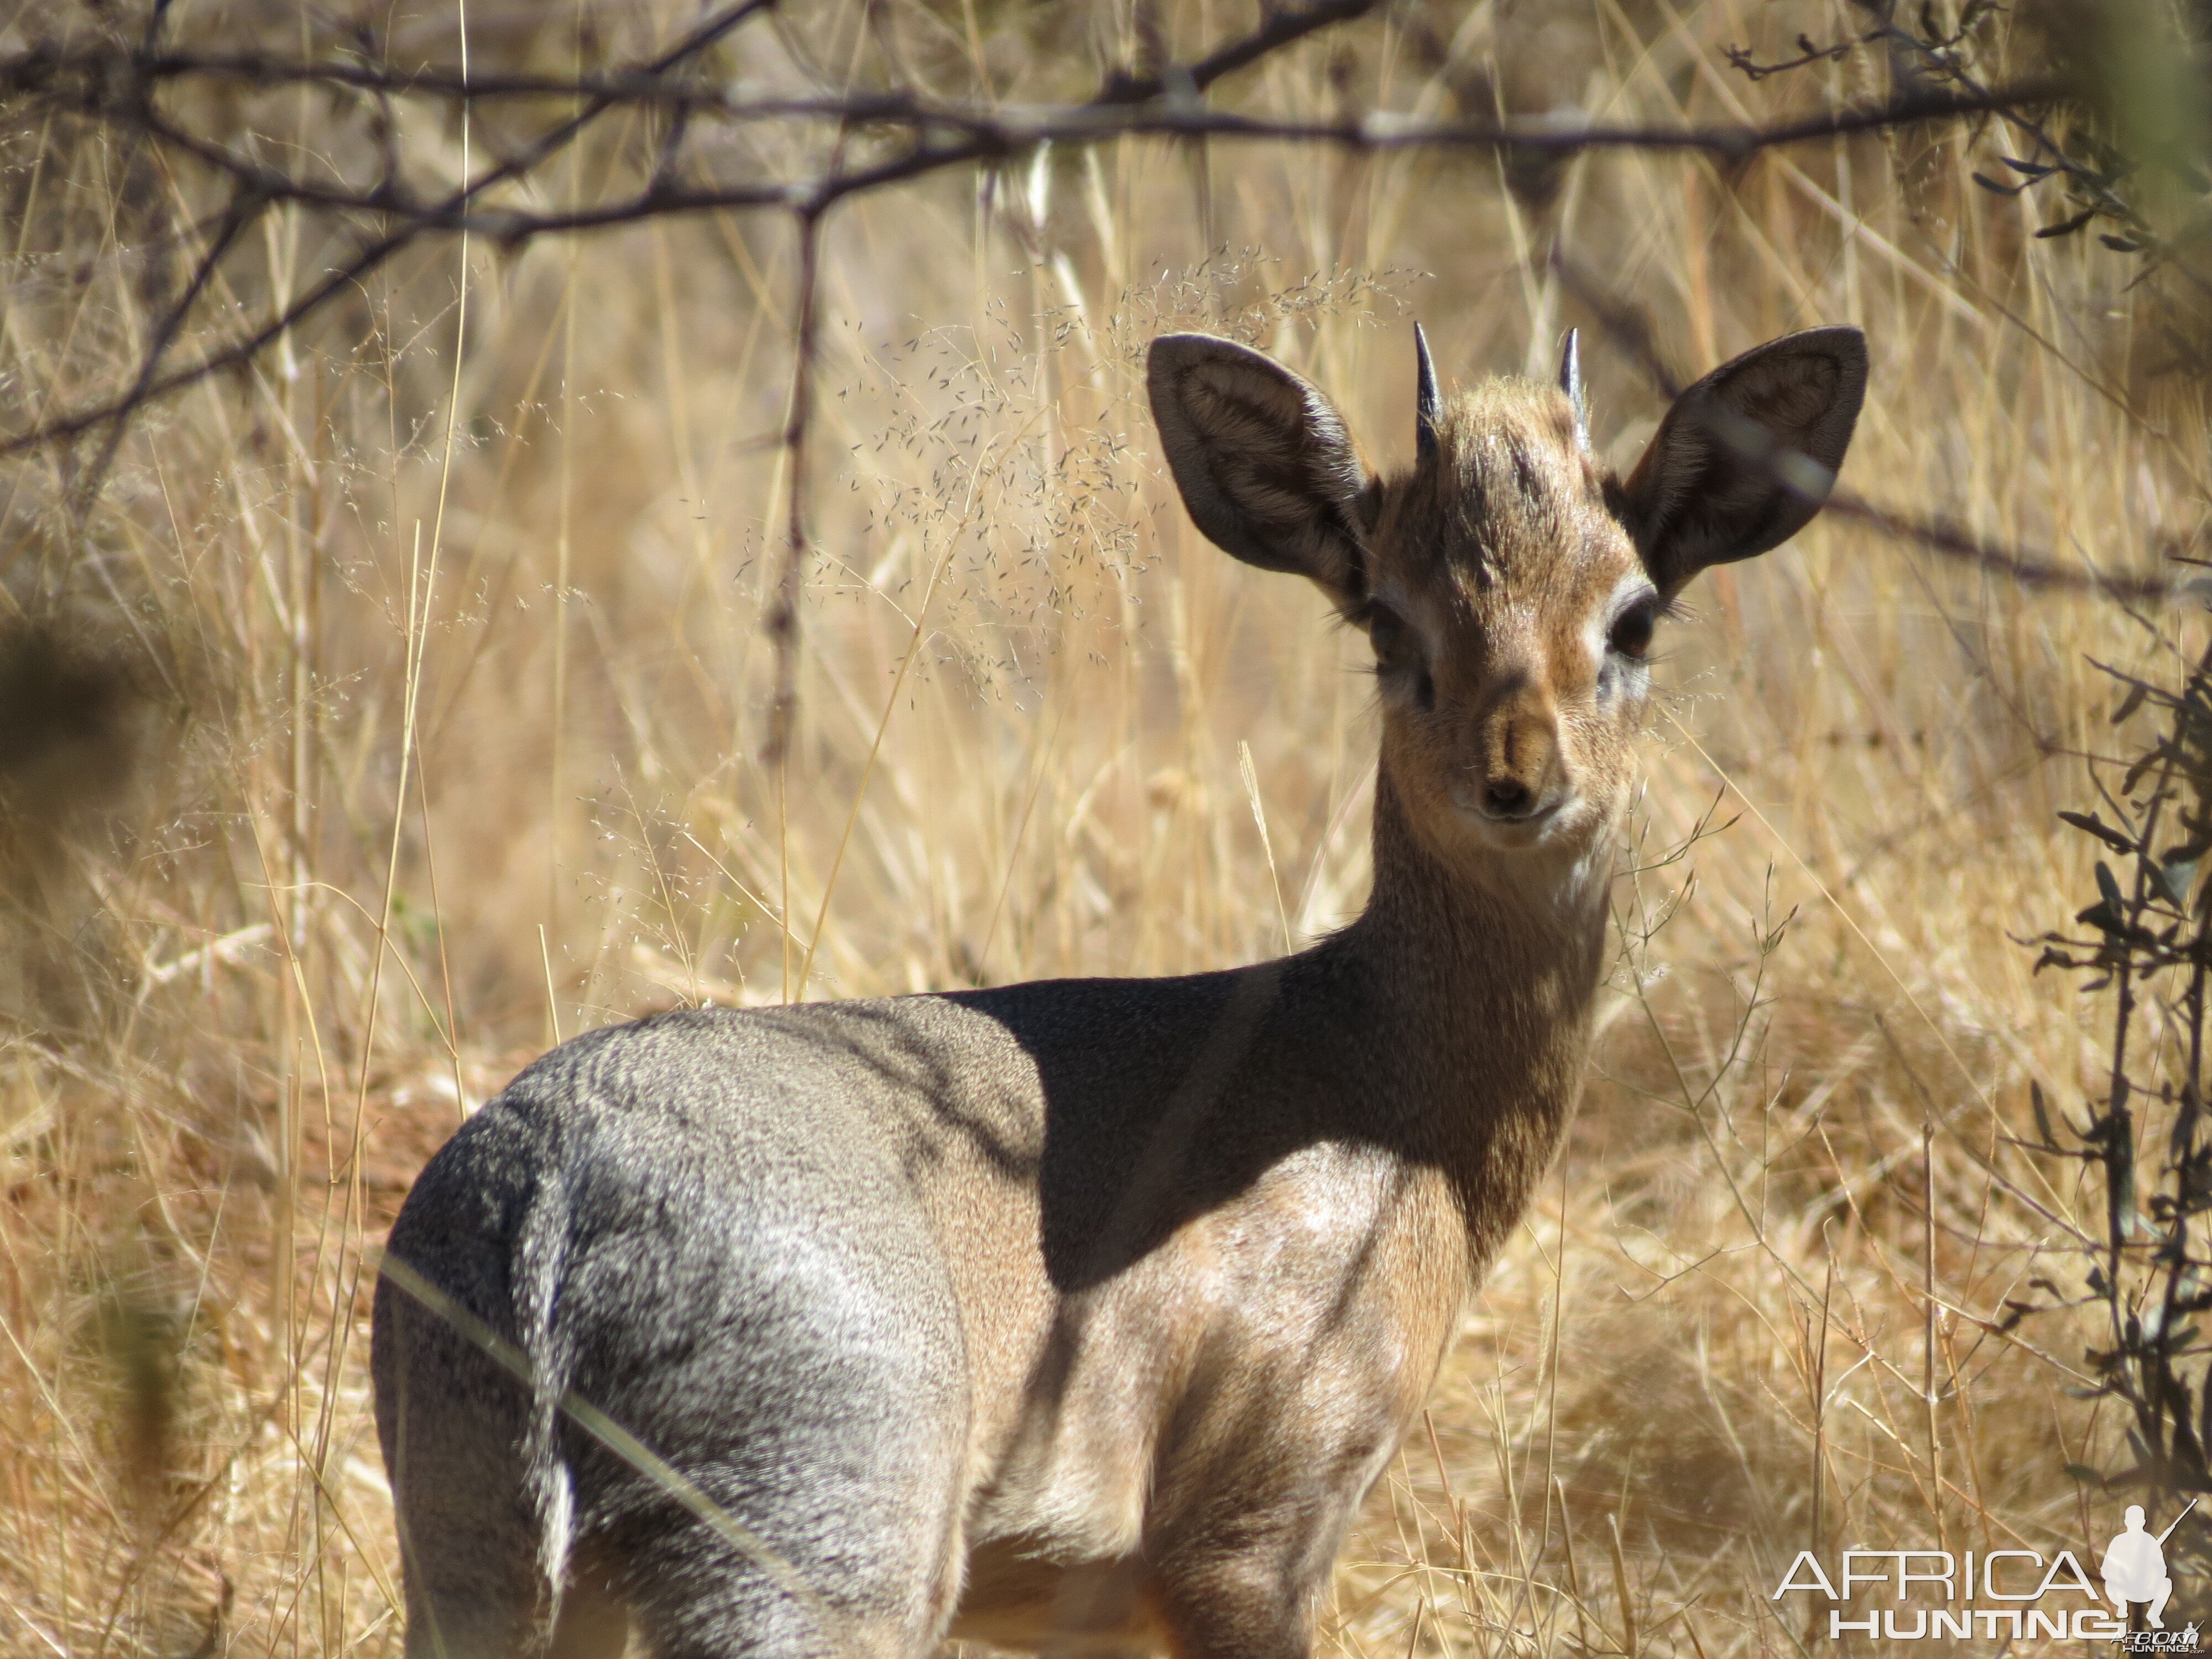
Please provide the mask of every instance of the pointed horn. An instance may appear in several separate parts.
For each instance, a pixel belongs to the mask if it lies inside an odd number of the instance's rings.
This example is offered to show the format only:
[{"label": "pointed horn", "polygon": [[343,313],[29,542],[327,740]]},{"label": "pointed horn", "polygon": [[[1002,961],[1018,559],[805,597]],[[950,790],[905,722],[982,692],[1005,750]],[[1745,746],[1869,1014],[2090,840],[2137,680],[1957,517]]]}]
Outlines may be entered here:
[{"label": "pointed horn", "polygon": [[1580,371],[1578,341],[1578,330],[1571,329],[1567,333],[1563,350],[1559,379],[1559,388],[1567,398],[1573,409],[1577,441],[1586,450],[1589,444],[1587,400]]},{"label": "pointed horn", "polygon": [[1417,460],[1425,465],[1432,459],[1437,450],[1437,427],[1439,401],[1435,369],[1423,329],[1417,322],[1414,325],[1414,340],[1417,356]]}]

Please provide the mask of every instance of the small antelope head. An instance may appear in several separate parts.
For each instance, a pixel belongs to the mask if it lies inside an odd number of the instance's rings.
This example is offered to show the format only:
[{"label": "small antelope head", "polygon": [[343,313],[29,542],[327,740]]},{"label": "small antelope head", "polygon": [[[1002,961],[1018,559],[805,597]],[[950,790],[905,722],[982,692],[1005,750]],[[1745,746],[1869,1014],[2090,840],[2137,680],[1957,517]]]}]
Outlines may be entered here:
[{"label": "small antelope head", "polygon": [[1632,744],[1649,691],[1647,654],[1656,623],[1700,569],[1766,552],[1805,525],[1825,501],[1848,444],[1868,376],[1863,336],[1838,325],[1785,336],[1735,358],[1682,393],[1626,480],[1599,467],[1589,450],[1576,343],[1570,334],[1558,386],[1503,378],[1444,398],[1418,328],[1417,459],[1410,471],[1380,478],[1366,470],[1332,404],[1316,388],[1254,350],[1213,337],[1183,333],[1155,339],[1149,359],[1150,398],[1171,468],[1194,523],[1217,545],[1249,564],[1309,576],[1372,642],[1384,708],[1381,764],[1416,836],[1449,866],[1530,848],[1583,854],[1620,820],[1633,777]]}]

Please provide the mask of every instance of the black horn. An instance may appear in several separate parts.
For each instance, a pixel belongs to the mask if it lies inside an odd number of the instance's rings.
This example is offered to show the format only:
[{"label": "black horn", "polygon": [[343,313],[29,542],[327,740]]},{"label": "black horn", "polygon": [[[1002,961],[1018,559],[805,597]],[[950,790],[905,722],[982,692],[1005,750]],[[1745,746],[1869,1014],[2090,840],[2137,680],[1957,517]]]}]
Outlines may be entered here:
[{"label": "black horn", "polygon": [[1586,449],[1589,442],[1587,400],[1579,364],[1578,330],[1571,329],[1565,337],[1559,376],[1559,388],[1568,399],[1573,410],[1577,441]]},{"label": "black horn", "polygon": [[1437,428],[1439,398],[1434,367],[1423,329],[1417,322],[1413,327],[1417,357],[1417,460],[1423,465],[1431,461],[1437,451]]}]

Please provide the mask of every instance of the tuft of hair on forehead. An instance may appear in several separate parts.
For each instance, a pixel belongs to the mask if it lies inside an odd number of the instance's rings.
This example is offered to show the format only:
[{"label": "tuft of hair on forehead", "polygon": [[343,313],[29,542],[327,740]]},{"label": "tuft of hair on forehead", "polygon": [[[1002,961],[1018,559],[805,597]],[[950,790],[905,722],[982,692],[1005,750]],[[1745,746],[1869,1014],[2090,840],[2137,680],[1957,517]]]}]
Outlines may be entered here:
[{"label": "tuft of hair on forehead", "polygon": [[1431,547],[1462,574],[1483,587],[1512,574],[1528,557],[1580,543],[1579,526],[1588,514],[1602,509],[1601,483],[1597,469],[1579,438],[1572,403],[1559,388],[1516,377],[1498,377],[1447,396],[1438,414],[1434,449],[1385,489],[1387,529]]}]

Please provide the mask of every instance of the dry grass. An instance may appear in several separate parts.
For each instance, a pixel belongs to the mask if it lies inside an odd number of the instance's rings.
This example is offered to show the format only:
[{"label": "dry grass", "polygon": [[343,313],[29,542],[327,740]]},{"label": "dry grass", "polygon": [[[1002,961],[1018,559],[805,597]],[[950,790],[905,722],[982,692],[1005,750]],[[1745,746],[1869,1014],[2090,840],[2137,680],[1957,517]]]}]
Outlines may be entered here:
[{"label": "dry grass", "polygon": [[[2132,264],[1965,183],[1984,150],[1947,133],[1792,149],[1724,171],[1696,158],[1590,155],[1516,198],[1491,162],[1131,143],[858,203],[830,226],[799,726],[785,784],[760,766],[771,672],[759,623],[778,526],[793,243],[779,223],[715,219],[505,252],[447,247],[374,282],[322,326],[144,422],[88,515],[57,454],[9,464],[0,578],[9,653],[74,690],[0,746],[0,1649],[74,1656],[396,1653],[390,1510],[368,1413],[362,1269],[420,1159],[550,1037],[672,1003],[893,992],[1060,973],[1160,974],[1252,960],[1333,927],[1360,904],[1374,715],[1358,647],[1300,586],[1231,564],[1190,530],[1158,465],[1137,367],[1155,331],[1202,325],[1261,343],[1335,392],[1379,460],[1410,455],[1413,314],[1454,377],[1540,367],[1577,311],[1543,264],[1553,242],[1652,316],[1674,360],[1698,368],[1792,325],[1851,319],[1872,337],[1875,380],[1846,482],[2100,568],[2136,569],[2203,512],[2206,418],[2196,386],[2134,377]],[[1779,554],[1710,578],[1670,641],[1598,1072],[1556,1180],[1471,1310],[1433,1407],[1346,1552],[1323,1647],[1350,1655],[1790,1651],[1805,1607],[1767,1594],[1802,1547],[2099,1547],[2117,1522],[2062,1469],[2108,1451],[2118,1428],[2066,1392],[2080,1335],[2031,1324],[2049,1364],[1980,1323],[2024,1283],[2077,1197],[2002,1144],[2034,1078],[2064,1101],[2105,1061],[2094,1011],[2014,941],[2079,908],[2088,856],[2051,815],[2089,793],[2081,756],[2112,747],[2098,659],[2159,674],[2183,621],[2016,588],[1827,520]],[[1465,8],[1436,0],[1224,87],[1252,106],[1552,107],[1664,122],[1784,111],[1858,88],[1844,64],[1751,85],[1719,48],[1845,33],[1852,16],[1826,0],[1591,0]],[[118,381],[160,289],[177,184],[130,156],[12,137],[0,370],[13,424]],[[1124,9],[901,4],[887,26],[932,84],[1032,98],[1081,86],[1128,40]],[[881,73],[855,3],[739,39],[746,73],[787,76],[792,52]],[[1598,442],[1632,457],[1659,408],[1626,354],[1585,333]],[[224,307],[297,289],[328,251],[283,217],[225,270]],[[479,8],[479,48],[559,60],[569,12],[507,29]],[[1184,47],[1247,21],[1227,0],[1173,19]],[[610,35],[650,36],[674,6],[607,8]],[[422,124],[422,167],[458,169],[462,133]],[[295,99],[260,116],[315,145],[314,112]],[[436,52],[443,12],[407,22]]]}]

